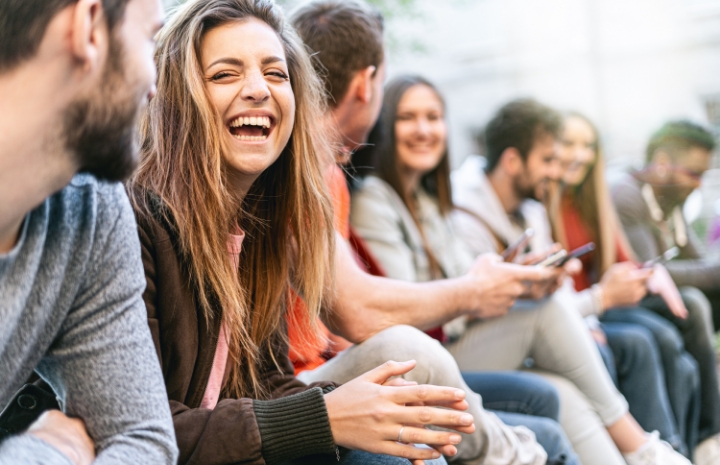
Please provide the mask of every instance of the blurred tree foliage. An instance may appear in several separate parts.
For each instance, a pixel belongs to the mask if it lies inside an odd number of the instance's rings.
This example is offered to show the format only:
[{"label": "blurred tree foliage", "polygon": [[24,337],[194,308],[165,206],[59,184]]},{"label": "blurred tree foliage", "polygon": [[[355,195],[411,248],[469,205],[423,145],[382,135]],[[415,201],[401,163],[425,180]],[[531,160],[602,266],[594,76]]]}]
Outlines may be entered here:
[{"label": "blurred tree foliage", "polygon": [[[380,10],[385,18],[386,26],[386,40],[388,48],[393,52],[397,53],[408,52],[418,53],[427,50],[427,45],[418,37],[410,37],[396,33],[392,25],[393,21],[400,18],[405,20],[422,21],[424,17],[421,10],[419,0],[365,0]],[[289,10],[309,0],[277,0],[275,1],[287,10]],[[187,0],[163,0],[167,11]]]}]

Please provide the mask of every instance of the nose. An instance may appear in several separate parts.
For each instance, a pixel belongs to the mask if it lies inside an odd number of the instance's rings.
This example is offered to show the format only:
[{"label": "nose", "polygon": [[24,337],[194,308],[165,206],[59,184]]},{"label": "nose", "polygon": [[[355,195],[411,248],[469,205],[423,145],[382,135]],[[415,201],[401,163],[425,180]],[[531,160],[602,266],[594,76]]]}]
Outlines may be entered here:
[{"label": "nose", "polygon": [[260,72],[253,72],[255,73],[250,73],[246,76],[244,84],[241,91],[241,96],[244,100],[256,103],[260,103],[266,101],[270,96],[270,91],[264,78]]},{"label": "nose", "polygon": [[157,88],[156,84],[153,84],[149,90],[147,94],[147,98],[148,102],[152,100],[155,96],[157,92]]},{"label": "nose", "polygon": [[431,131],[430,125],[426,118],[418,118],[416,126],[416,132],[418,135],[425,136],[429,135]]}]

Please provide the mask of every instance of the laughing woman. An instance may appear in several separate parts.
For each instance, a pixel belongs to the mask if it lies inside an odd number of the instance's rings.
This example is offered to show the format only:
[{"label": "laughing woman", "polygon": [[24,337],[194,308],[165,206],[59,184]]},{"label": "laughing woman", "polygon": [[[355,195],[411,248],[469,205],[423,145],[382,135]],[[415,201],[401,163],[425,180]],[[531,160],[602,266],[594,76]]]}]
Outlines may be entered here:
[{"label": "laughing woman", "polygon": [[[180,463],[223,464],[280,464],[316,454],[309,463],[341,460],[345,463],[401,464],[408,461],[379,453],[419,460],[439,458],[441,452],[451,456],[461,436],[418,427],[430,424],[472,433],[472,419],[453,410],[467,408],[463,392],[452,388],[407,385],[401,380],[386,381],[412,369],[414,362],[390,362],[340,387],[327,382],[307,386],[296,380],[287,356],[287,324],[312,338],[325,292],[334,285],[330,258],[334,248],[331,210],[321,170],[321,154],[329,153],[317,124],[321,117],[321,89],[304,49],[284,21],[280,9],[270,0],[199,0],[186,2],[161,32],[158,47],[158,90],[142,122],[143,143],[141,167],[129,186],[138,219],[147,284],[144,296],[149,322],[163,370],[180,450]],[[307,304],[300,313],[286,314],[287,304],[298,293]],[[426,407],[404,406],[418,401],[424,394]],[[406,440],[432,445],[434,449],[415,447]],[[339,448],[358,449],[373,453],[341,452]],[[452,409],[427,407],[437,403]]]}]

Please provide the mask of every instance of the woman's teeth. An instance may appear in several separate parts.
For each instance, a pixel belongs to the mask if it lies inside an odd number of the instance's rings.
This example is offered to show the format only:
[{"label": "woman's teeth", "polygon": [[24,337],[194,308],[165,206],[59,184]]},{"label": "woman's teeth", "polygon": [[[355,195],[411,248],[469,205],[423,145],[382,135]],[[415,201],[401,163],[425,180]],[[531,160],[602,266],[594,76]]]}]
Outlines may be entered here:
[{"label": "woman's teeth", "polygon": [[233,137],[241,141],[262,141],[267,139],[268,137],[267,135],[257,136],[237,135],[233,134]]},{"label": "woman's teeth", "polygon": [[258,126],[266,128],[270,128],[271,125],[270,118],[266,116],[253,116],[249,117],[239,117],[234,120],[230,123],[230,127],[253,126]]}]

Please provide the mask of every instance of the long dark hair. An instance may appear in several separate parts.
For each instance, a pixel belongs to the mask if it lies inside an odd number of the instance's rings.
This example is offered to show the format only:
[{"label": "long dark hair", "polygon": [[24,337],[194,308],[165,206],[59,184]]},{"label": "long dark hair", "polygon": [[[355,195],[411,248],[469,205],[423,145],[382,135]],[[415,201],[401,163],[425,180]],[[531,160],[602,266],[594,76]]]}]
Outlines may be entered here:
[{"label": "long dark hair", "polygon": [[[422,226],[420,222],[415,199],[409,194],[402,181],[397,150],[395,128],[398,107],[402,98],[410,88],[420,85],[430,88],[436,95],[445,110],[445,100],[434,85],[422,77],[414,75],[396,77],[386,85],[380,118],[368,137],[368,146],[355,155],[353,162],[359,174],[371,172],[389,184],[402,199],[421,233],[423,244],[431,265],[431,271],[435,277],[441,277],[442,271],[436,258],[428,246]],[[439,163],[434,169],[422,176],[420,186],[429,194],[437,199],[441,214],[446,216],[453,209],[450,176],[449,152],[446,144],[445,150]]]}]

